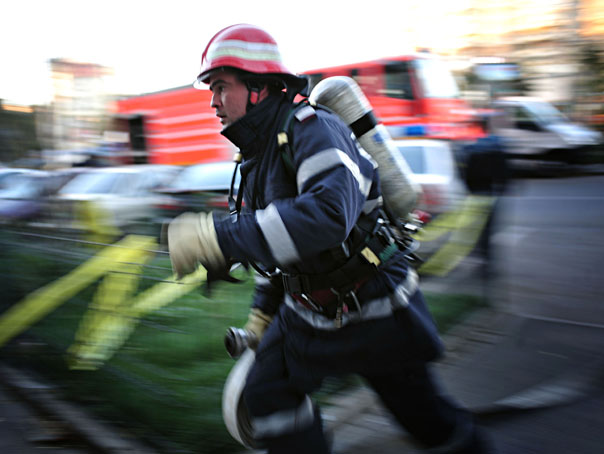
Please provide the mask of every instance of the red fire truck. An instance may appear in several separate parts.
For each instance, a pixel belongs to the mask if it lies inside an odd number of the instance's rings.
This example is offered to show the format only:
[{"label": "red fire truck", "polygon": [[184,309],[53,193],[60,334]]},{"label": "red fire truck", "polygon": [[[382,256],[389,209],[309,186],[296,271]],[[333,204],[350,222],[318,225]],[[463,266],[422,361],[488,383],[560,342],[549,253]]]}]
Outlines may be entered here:
[{"label": "red fire truck", "polygon": [[130,146],[139,162],[145,161],[150,163],[159,164],[187,165],[196,163],[231,160],[235,150],[233,145],[220,134],[222,127],[210,106],[211,92],[207,90],[197,90],[192,85],[116,100],[114,128],[129,133]]},{"label": "red fire truck", "polygon": [[[305,72],[310,79],[311,87],[323,78],[338,75],[350,76],[357,81],[372,105],[377,116],[389,129],[394,138],[407,137],[411,138],[422,137],[462,141],[473,141],[485,134],[473,111],[467,103],[459,97],[458,87],[451,73],[441,59],[429,53],[412,54],[314,70]],[[234,151],[233,147],[220,133],[221,126],[210,106],[211,93],[207,90],[197,90],[192,87],[181,87],[169,90],[127,98],[116,102],[116,113],[126,125],[132,148],[143,152],[147,162],[155,163],[184,165],[202,162],[230,160]]]},{"label": "red fire truck", "polygon": [[474,110],[460,97],[457,84],[451,72],[444,61],[437,56],[426,52],[418,53],[314,70],[305,72],[310,78],[311,87],[324,78],[335,76],[349,76],[356,80],[373,107],[376,115],[388,128],[393,138],[420,137],[466,141],[472,141],[485,136],[485,132]]}]

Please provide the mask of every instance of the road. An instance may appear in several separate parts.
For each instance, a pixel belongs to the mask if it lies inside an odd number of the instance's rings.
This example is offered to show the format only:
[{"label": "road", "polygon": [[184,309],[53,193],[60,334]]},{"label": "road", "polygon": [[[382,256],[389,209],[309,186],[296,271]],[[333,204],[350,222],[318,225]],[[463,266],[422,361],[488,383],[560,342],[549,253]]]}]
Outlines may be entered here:
[{"label": "road", "polygon": [[[604,180],[602,176],[593,177],[541,180],[522,180],[516,183],[512,193],[502,202],[501,225],[503,229],[495,239],[500,243],[499,252],[508,290],[508,304],[512,304],[515,312],[546,317],[558,317],[584,323],[604,322],[604,305],[600,299],[604,292],[604,283],[601,278],[604,267],[604,243],[601,236],[604,231]],[[527,293],[531,296],[529,303],[524,297]]]},{"label": "road", "polygon": [[[494,288],[496,305],[500,312],[498,340],[456,366],[456,372],[447,375],[456,385],[451,388],[469,404],[493,412],[484,421],[498,441],[501,453],[600,453],[604,448],[604,437],[601,432],[604,422],[604,388],[601,380],[604,376],[604,240],[604,176],[517,181],[501,206],[499,229],[494,238],[498,259],[498,279]],[[455,381],[456,374],[473,363],[477,371]]]}]

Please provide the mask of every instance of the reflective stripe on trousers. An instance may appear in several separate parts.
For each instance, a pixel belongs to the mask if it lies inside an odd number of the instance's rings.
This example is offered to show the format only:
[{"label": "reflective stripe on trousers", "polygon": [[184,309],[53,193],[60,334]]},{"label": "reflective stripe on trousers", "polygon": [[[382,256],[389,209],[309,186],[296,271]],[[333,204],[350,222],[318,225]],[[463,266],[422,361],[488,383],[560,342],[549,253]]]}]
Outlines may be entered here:
[{"label": "reflective stripe on trousers", "polygon": [[294,409],[289,409],[276,412],[266,416],[252,418],[252,425],[255,439],[261,439],[279,436],[290,433],[299,432],[311,427],[314,421],[314,411],[312,402],[309,396],[306,396],[300,406]]}]

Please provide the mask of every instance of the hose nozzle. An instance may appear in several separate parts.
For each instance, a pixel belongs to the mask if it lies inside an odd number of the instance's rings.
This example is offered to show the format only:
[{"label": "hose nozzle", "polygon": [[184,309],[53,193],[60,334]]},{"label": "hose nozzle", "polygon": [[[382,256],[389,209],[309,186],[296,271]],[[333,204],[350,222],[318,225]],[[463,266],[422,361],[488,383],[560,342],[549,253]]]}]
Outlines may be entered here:
[{"label": "hose nozzle", "polygon": [[227,331],[224,339],[225,347],[229,355],[233,358],[239,358],[247,348],[254,349],[258,346],[258,341],[257,337],[253,332],[240,328],[230,327]]}]

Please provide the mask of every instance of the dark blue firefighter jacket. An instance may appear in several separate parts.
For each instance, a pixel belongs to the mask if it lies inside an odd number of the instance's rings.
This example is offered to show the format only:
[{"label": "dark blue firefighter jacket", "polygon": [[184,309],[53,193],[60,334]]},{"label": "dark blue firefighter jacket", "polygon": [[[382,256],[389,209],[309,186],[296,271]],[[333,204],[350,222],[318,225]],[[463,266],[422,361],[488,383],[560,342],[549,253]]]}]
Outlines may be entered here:
[{"label": "dark blue firefighter jacket", "polygon": [[[329,272],[342,265],[332,252],[343,244],[362,213],[375,218],[382,203],[377,167],[369,155],[358,147],[350,129],[336,114],[309,106],[297,112],[289,139],[292,144],[295,173],[287,166],[278,149],[277,136],[293,106],[282,94],[271,94],[239,120],[223,130],[223,134],[240,149],[243,156],[241,172],[244,183],[244,209],[235,223],[229,218],[215,220],[218,241],[225,256],[241,262],[253,261],[268,269],[275,268],[291,274],[315,274]],[[403,254],[399,254],[380,267],[380,271],[361,287],[357,294],[361,301],[385,296],[392,293],[407,278],[408,266]],[[253,306],[273,314],[283,299],[283,290],[270,285],[267,280],[258,279]]]}]

